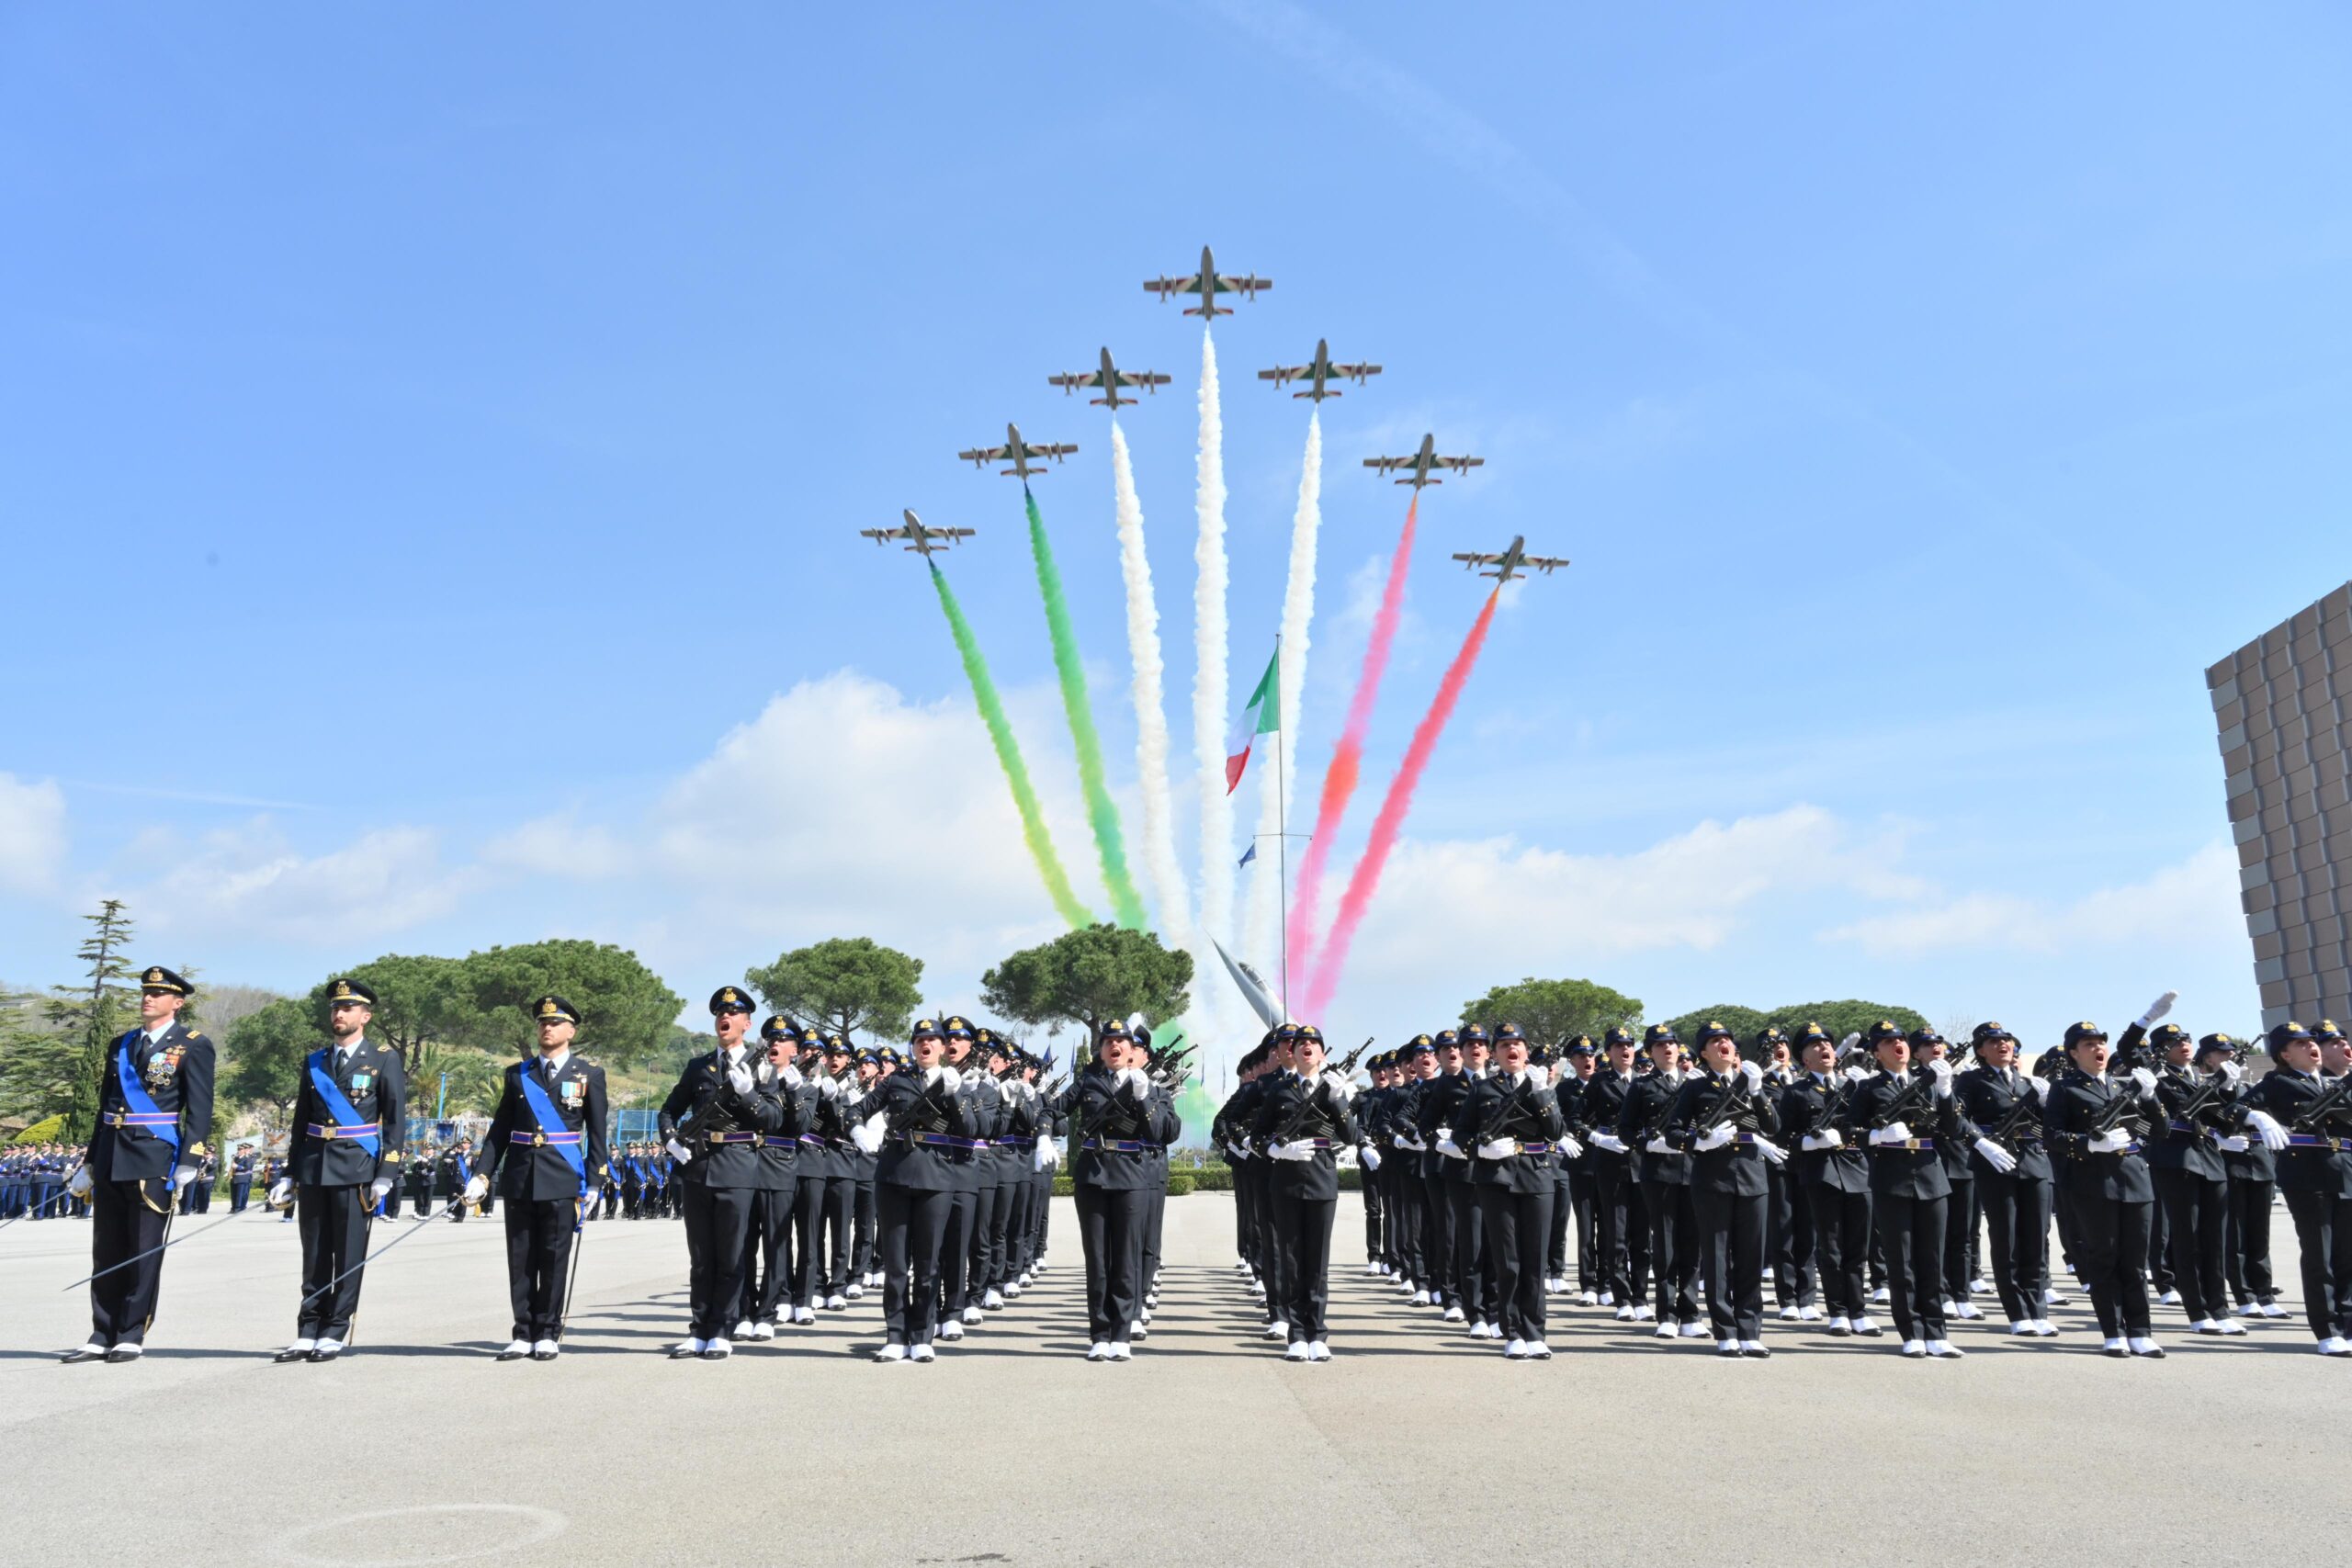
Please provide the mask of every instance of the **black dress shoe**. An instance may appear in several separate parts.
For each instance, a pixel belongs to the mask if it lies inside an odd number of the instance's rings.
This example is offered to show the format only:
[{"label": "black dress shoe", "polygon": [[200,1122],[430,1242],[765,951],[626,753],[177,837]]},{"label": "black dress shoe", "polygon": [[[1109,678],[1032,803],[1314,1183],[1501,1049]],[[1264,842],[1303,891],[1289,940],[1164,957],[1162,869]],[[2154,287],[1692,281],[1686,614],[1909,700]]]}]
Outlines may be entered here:
[{"label": "black dress shoe", "polygon": [[118,1345],[106,1351],[104,1359],[108,1364],[120,1364],[139,1360],[144,1352],[138,1347]]},{"label": "black dress shoe", "polygon": [[273,1360],[279,1365],[303,1361],[311,1359],[311,1351],[308,1349],[298,1349],[289,1348],[276,1354]]},{"label": "black dress shoe", "polygon": [[497,1361],[503,1362],[523,1359],[530,1353],[526,1350],[516,1349],[510,1347],[500,1350],[493,1359]]},{"label": "black dress shoe", "polygon": [[2103,1355],[2112,1359],[2128,1359],[2131,1354],[2127,1348],[2120,1347],[2103,1348]]},{"label": "black dress shoe", "polygon": [[1771,1352],[1769,1348],[1759,1345],[1750,1348],[1743,1348],[1741,1353],[1746,1359],[1770,1359]]},{"label": "black dress shoe", "polygon": [[1883,1337],[1884,1331],[1883,1326],[1873,1324],[1871,1327],[1855,1329],[1855,1333],[1863,1337]]},{"label": "black dress shoe", "polygon": [[529,1358],[535,1361],[552,1361],[558,1359],[558,1352],[554,1350],[540,1350],[535,1349],[530,1352]]},{"label": "black dress shoe", "polygon": [[62,1354],[61,1364],[74,1364],[105,1360],[108,1354],[107,1348],[85,1344]]},{"label": "black dress shoe", "polygon": [[333,1361],[340,1357],[341,1351],[338,1348],[334,1349],[312,1349],[307,1356],[307,1360],[312,1363],[322,1364]]},{"label": "black dress shoe", "polygon": [[1850,1337],[1854,1332],[1849,1324],[1831,1324],[1827,1328],[1826,1332],[1833,1337]]}]

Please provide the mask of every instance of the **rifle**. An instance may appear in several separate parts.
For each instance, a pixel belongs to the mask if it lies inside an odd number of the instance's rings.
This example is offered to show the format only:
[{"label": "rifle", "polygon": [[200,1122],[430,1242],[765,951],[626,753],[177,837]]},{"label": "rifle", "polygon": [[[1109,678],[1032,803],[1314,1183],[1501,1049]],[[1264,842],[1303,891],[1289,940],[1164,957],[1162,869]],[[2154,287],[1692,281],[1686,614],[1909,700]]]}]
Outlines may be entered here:
[{"label": "rifle", "polygon": [[2199,1113],[2222,1097],[2231,1087],[2223,1076],[2217,1072],[2211,1075],[2183,1100],[2177,1110],[2168,1119],[2188,1123],[2192,1136],[2201,1143],[2211,1144],[2214,1136],[2212,1129],[2199,1119]]},{"label": "rifle", "polygon": [[1376,1037],[1369,1037],[1345,1057],[1335,1063],[1327,1062],[1325,1070],[1337,1071],[1343,1078],[1351,1074],[1366,1050],[1374,1043]]},{"label": "rifle", "polygon": [[2000,1146],[2014,1157],[2018,1152],[2021,1140],[2014,1142],[2020,1125],[2030,1113],[2038,1117],[2041,1102],[2030,1089],[2021,1088],[2012,1106],[1998,1122],[1984,1130],[1984,1137]]},{"label": "rifle", "polygon": [[2352,1093],[2352,1075],[2346,1075],[2316,1098],[2306,1102],[2290,1125],[2290,1131],[2310,1134],[2318,1134],[2328,1121],[2346,1109],[2343,1103]]},{"label": "rifle", "polygon": [[2085,1136],[2103,1135],[2116,1130],[2129,1116],[2137,1120],[2131,1130],[2134,1137],[2144,1135],[2148,1130],[2140,1111],[2140,1089],[2135,1081],[2129,1093],[2114,1094],[2092,1119]]},{"label": "rifle", "polygon": [[1719,1092],[1705,1117],[1694,1125],[1694,1140],[1713,1133],[1728,1119],[1734,1126],[1753,1133],[1758,1131],[1758,1117],[1744,1073],[1735,1070],[1724,1089]]},{"label": "rifle", "polygon": [[1881,1130],[1897,1122],[1907,1122],[1914,1111],[1914,1103],[1933,1080],[1928,1075],[1913,1074],[1907,1076],[1905,1084],[1871,1120],[1871,1131]]}]

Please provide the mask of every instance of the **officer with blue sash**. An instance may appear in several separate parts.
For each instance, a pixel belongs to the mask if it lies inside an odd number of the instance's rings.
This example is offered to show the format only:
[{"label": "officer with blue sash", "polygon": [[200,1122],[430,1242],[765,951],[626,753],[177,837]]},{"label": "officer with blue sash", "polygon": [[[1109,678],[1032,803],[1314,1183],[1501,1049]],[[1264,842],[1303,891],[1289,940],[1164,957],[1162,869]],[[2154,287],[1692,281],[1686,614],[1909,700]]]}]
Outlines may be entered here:
[{"label": "officer with blue sash", "polygon": [[608,1175],[606,1080],[602,1067],[580,1059],[571,1049],[581,1018],[577,1009],[560,996],[547,995],[531,1004],[540,1055],[508,1066],[480,1163],[465,1192],[470,1201],[495,1190],[503,1198],[513,1321],[512,1340],[496,1359],[553,1360],[559,1353],[566,1303],[567,1277],[580,1226]]},{"label": "officer with blue sash", "polygon": [[213,1043],[175,1018],[192,987],[167,967],[151,966],[141,974],[141,1025],[114,1041],[101,1068],[97,1115],[86,1158],[67,1185],[73,1198],[91,1197],[93,1224],[92,1337],[62,1358],[69,1363],[102,1360],[118,1363],[138,1359],[157,1304],[164,1235],[175,1193],[198,1177],[212,1122],[215,1055]]},{"label": "officer with blue sash", "polygon": [[280,1363],[333,1361],[343,1352],[358,1301],[365,1269],[352,1269],[366,1258],[372,1213],[399,1175],[405,1133],[404,1063],[399,1051],[366,1038],[377,996],[364,982],[337,977],[328,985],[331,1043],[307,1055],[300,1070],[289,1125],[290,1141],[286,1169],[267,1197],[274,1207],[294,1198],[303,1258],[302,1290],[296,1337],[276,1358]]}]

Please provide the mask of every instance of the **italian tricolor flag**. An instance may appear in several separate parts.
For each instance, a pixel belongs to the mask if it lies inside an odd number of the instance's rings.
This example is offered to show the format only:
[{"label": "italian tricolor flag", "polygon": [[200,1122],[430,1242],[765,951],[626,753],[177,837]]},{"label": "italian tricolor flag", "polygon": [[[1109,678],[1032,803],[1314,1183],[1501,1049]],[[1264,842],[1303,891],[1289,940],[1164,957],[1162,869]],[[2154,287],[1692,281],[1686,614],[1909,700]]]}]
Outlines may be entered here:
[{"label": "italian tricolor flag", "polygon": [[1228,795],[1235,790],[1243,776],[1257,736],[1280,730],[1280,709],[1278,690],[1279,646],[1236,721],[1229,737],[1226,770]]}]

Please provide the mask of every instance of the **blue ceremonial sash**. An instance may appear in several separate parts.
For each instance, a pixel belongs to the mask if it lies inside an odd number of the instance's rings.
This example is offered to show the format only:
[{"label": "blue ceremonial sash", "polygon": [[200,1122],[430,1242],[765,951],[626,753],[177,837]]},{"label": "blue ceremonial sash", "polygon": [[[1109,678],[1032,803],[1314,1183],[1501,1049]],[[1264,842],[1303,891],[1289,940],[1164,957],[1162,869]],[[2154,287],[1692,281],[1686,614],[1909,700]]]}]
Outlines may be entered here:
[{"label": "blue ceremonial sash", "polygon": [[[340,1128],[352,1128],[362,1124],[359,1113],[331,1075],[323,1069],[328,1051],[323,1048],[308,1058],[308,1071],[313,1089]],[[380,1138],[378,1133],[352,1134],[349,1140],[356,1143],[372,1157],[379,1153]]]},{"label": "blue ceremonial sash", "polygon": [[[132,1113],[144,1118],[160,1118],[167,1115],[146,1090],[131,1062],[131,1043],[143,1032],[133,1030],[119,1042],[116,1063],[119,1087]],[[152,1134],[168,1143],[177,1151],[181,1141],[175,1116],[169,1121],[144,1123]]]},{"label": "blue ceremonial sash", "polygon": [[[526,1102],[538,1124],[538,1129],[571,1168],[579,1180],[581,1195],[584,1196],[589,1189],[584,1158],[579,1141],[581,1134],[572,1133],[566,1127],[552,1100],[540,1082],[534,1064],[526,1063],[521,1066],[518,1075]],[[559,1134],[567,1141],[558,1142]]]}]

